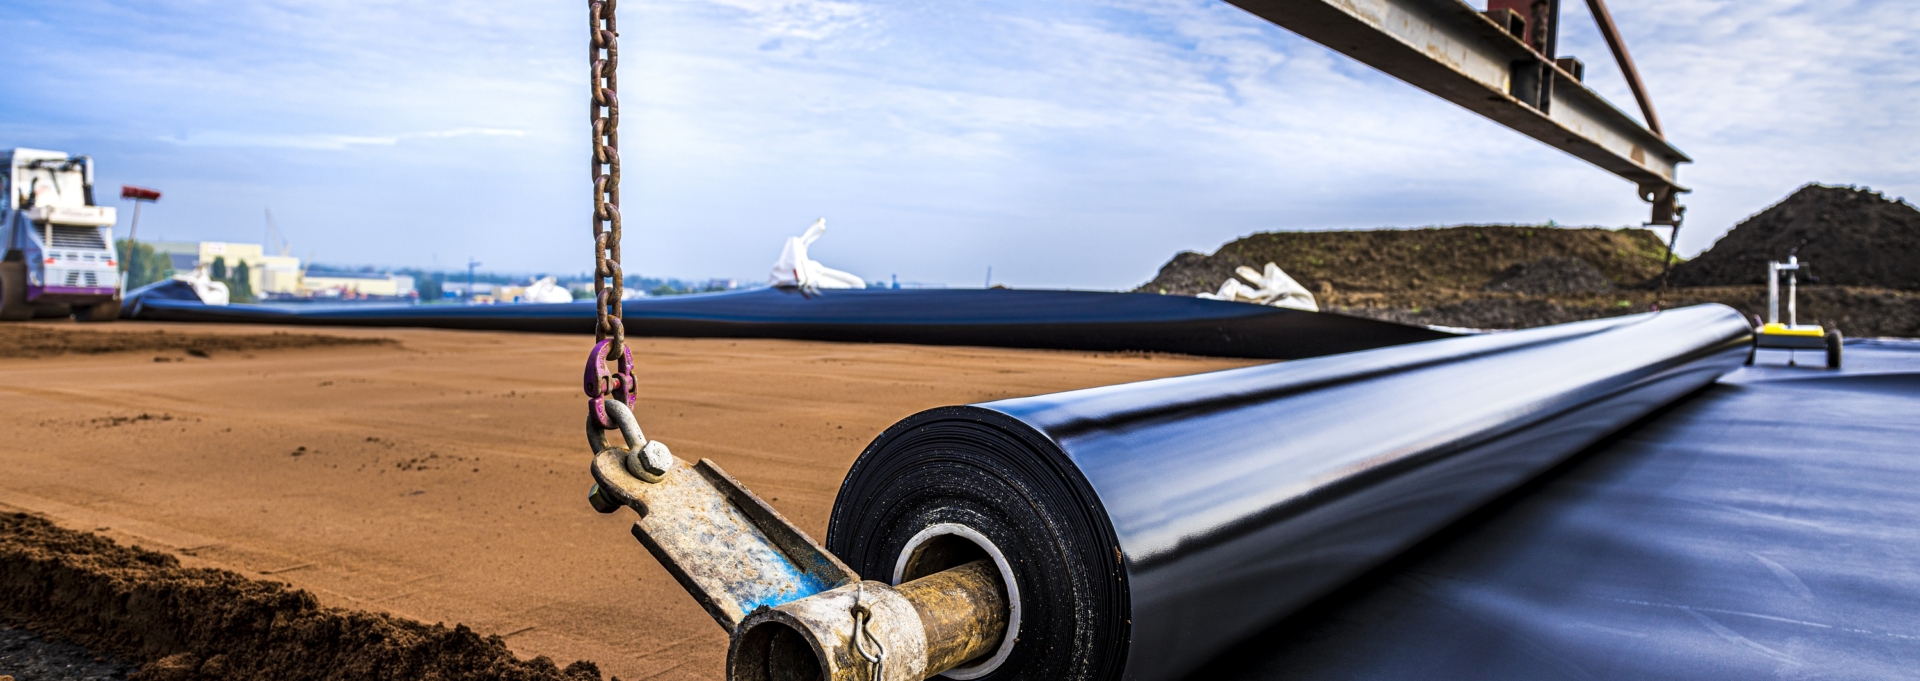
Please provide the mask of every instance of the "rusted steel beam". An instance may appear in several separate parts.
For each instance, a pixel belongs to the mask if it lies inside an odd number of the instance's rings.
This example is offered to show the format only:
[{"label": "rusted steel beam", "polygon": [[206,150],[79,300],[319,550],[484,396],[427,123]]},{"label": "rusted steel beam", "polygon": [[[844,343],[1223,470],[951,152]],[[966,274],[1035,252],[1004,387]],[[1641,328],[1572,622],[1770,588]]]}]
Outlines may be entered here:
[{"label": "rusted steel beam", "polygon": [[1604,0],[1588,0],[1588,4],[1601,32],[1618,64],[1621,69],[1651,131],[1665,139],[1663,130],[1640,75],[1614,22]]},{"label": "rusted steel beam", "polygon": [[1655,223],[1661,224],[1662,213],[1677,221],[1674,195],[1687,190],[1677,182],[1677,166],[1692,160],[1662,137],[1607,102],[1512,31],[1521,24],[1503,25],[1460,0],[1227,0],[1238,7],[1635,183],[1642,198],[1654,202]]}]

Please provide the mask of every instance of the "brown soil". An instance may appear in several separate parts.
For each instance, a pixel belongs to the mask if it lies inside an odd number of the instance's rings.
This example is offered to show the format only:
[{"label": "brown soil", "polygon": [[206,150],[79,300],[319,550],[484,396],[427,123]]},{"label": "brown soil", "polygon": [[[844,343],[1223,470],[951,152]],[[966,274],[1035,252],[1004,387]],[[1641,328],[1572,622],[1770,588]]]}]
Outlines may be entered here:
[{"label": "brown soil", "polygon": [[1211,256],[1185,251],[1166,264],[1154,279],[1136,290],[1182,296],[1215,291],[1240,265],[1258,269],[1271,261],[1319,296],[1342,292],[1380,293],[1443,289],[1479,290],[1513,267],[1552,258],[1584,260],[1616,285],[1634,285],[1660,275],[1666,246],[1651,230],[1517,226],[1460,226],[1456,227],[1400,230],[1279,232],[1254,234],[1224,245]]},{"label": "brown soil", "polygon": [[576,662],[563,671],[546,657],[518,660],[498,636],[484,637],[463,626],[428,625],[388,615],[322,607],[313,595],[278,583],[254,580],[227,570],[183,567],[175,556],[121,545],[94,535],[61,528],[42,518],[14,512],[0,515],[0,613],[28,627],[144,663],[131,679],[279,680],[330,679],[493,679],[523,681],[598,681],[602,676],[591,663]]},{"label": "brown soil", "polygon": [[1485,290],[1534,295],[1571,295],[1608,292],[1615,286],[1604,273],[1587,261],[1572,257],[1556,256],[1509,267],[1486,286]]},{"label": "brown soil", "polygon": [[1216,290],[1237,268],[1274,262],[1313,292],[1324,311],[1406,323],[1475,328],[1526,328],[1705,302],[1728,304],[1750,315],[1766,315],[1765,262],[1784,259],[1796,246],[1819,284],[1800,287],[1800,321],[1837,328],[1849,336],[1920,336],[1920,209],[1867,190],[1812,184],[1743,222],[1695,260],[1675,263],[1668,292],[1657,292],[1666,246],[1650,230],[1505,226],[1471,226],[1406,230],[1258,233],[1227,244],[1211,255],[1180,252],[1141,291],[1183,296]]},{"label": "brown soil", "polygon": [[148,329],[128,323],[110,325],[110,330],[95,326],[81,326],[70,321],[21,324],[0,324],[0,358],[25,358],[75,354],[96,354],[129,352],[160,353],[154,361],[171,361],[188,357],[209,358],[212,354],[299,349],[325,346],[359,346],[393,344],[392,339],[284,332],[262,333],[203,333]]},{"label": "brown soil", "polygon": [[1794,249],[1822,284],[1920,291],[1920,211],[1910,204],[1866,189],[1808,184],[1777,204],[1741,222],[1698,258],[1675,268],[1671,282],[1677,286],[1765,285],[1766,262],[1785,260]]},{"label": "brown soil", "polygon": [[[146,587],[122,580],[58,598],[101,599],[109,609],[71,614],[103,632],[124,631],[106,615],[149,616],[131,607],[226,614],[269,630],[215,664],[268,670],[275,630],[250,604],[219,611],[224,598],[256,597],[296,615],[301,627],[347,626],[392,633],[366,664],[402,664],[415,644],[461,651],[464,660],[483,660],[494,635],[519,658],[592,659],[608,675],[666,680],[721,679],[726,635],[629,533],[633,514],[598,515],[583,499],[590,482],[577,378],[591,339],[573,336],[399,329],[328,329],[317,333],[346,338],[391,338],[398,343],[315,346],[290,352],[212,353],[212,358],[158,364],[145,354],[115,353],[0,360],[0,508],[37,513],[62,526],[174,557],[178,565],[113,568],[66,558],[42,564],[46,570],[167,577]],[[711,458],[809,532],[821,537],[839,481],[861,449],[884,428],[924,408],[1243,366],[1252,362],[1155,355],[840,344],[761,340],[642,339],[634,345],[644,388],[636,411],[647,432],[685,459]],[[176,642],[159,641],[138,660],[152,666],[178,651],[195,655],[176,666],[208,665],[221,647],[189,626]],[[119,323],[105,328],[220,335],[261,335],[263,327]],[[464,624],[471,630],[416,628],[406,622]],[[231,575],[288,583],[278,591]],[[147,647],[146,640],[122,639],[116,645]]]}]

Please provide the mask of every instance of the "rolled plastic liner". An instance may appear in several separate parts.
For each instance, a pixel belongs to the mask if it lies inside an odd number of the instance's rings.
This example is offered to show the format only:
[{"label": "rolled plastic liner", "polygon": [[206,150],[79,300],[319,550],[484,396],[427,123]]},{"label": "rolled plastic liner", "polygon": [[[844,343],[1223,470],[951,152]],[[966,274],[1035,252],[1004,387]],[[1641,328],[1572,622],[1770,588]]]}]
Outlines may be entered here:
[{"label": "rolled plastic liner", "polygon": [[1920,340],[1848,340],[1844,369],[1830,371],[1819,358],[1790,367],[1784,355],[1741,369],[1628,427],[1383,566],[1222,654],[1188,677],[1197,680],[1540,681],[1610,679],[1641,681],[1744,681],[1752,679],[1914,679],[1920,660],[1920,456]]},{"label": "rolled plastic liner", "polygon": [[992,679],[1175,679],[1228,647],[1412,546],[1454,520],[1657,408],[1710,383],[1743,363],[1752,329],[1738,312],[1709,305],[1627,317],[1441,341],[1286,363],[920,412],[889,428],[866,449],[849,471],[832,512],[827,547],[862,575],[890,575],[906,541],[926,527],[952,522],[975,529],[1010,558],[1019,587],[1023,624],[1015,648]]},{"label": "rolled plastic liner", "polygon": [[[625,301],[625,326],[629,336],[781,339],[1109,351],[1147,351],[1248,358],[1291,359],[1370,349],[1450,337],[1455,334],[1426,328],[1352,317],[1176,296],[1082,291],[958,289],[832,290],[809,294],[793,289],[754,290],[637,299]],[[346,304],[204,305],[178,282],[165,282],[130,293],[123,308],[125,318],[152,321],[437,328],[588,334],[593,330],[593,303],[471,305]]]}]

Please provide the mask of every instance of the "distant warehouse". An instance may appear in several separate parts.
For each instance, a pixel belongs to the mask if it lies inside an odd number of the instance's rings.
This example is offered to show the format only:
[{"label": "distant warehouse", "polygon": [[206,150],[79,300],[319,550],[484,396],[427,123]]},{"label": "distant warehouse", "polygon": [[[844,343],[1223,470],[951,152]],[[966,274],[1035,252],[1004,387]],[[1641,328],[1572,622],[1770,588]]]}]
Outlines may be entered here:
[{"label": "distant warehouse", "polygon": [[176,273],[188,273],[204,268],[211,272],[217,260],[229,278],[239,271],[241,265],[245,263],[251,291],[261,294],[302,295],[300,258],[286,255],[266,255],[261,244],[221,242],[174,242],[163,241],[150,244],[156,253],[170,258],[169,266]]},{"label": "distant warehouse", "polygon": [[308,270],[304,275],[303,284],[304,295],[315,297],[365,298],[408,297],[415,295],[414,278],[410,276],[370,272]]},{"label": "distant warehouse", "polygon": [[231,279],[245,274],[250,291],[263,298],[403,298],[415,295],[414,277],[389,273],[303,268],[300,258],[289,255],[266,255],[261,244],[225,242],[163,242],[150,243],[155,252],[170,259],[168,265],[176,273],[202,272],[219,279]]}]

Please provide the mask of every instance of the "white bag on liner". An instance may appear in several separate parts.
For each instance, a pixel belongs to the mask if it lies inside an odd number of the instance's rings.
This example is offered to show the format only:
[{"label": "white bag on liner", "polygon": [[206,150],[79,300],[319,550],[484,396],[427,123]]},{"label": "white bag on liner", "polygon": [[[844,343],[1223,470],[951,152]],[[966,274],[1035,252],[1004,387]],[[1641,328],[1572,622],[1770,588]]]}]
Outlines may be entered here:
[{"label": "white bag on liner", "polygon": [[521,302],[532,303],[567,303],[573,300],[571,292],[557,284],[555,277],[544,277],[535,281],[526,287],[521,297]]},{"label": "white bag on liner", "polygon": [[224,306],[230,304],[230,291],[224,282],[213,280],[205,267],[199,267],[189,273],[173,275],[173,279],[188,283],[202,302],[207,305]]},{"label": "white bag on liner", "polygon": [[866,283],[858,276],[827,267],[807,256],[808,247],[825,232],[825,219],[821,218],[812,224],[802,236],[788,238],[779,258],[771,270],[769,284],[778,287],[798,287],[804,290],[866,288]]},{"label": "white bag on liner", "polygon": [[1318,312],[1318,306],[1312,294],[1296,281],[1282,271],[1275,263],[1268,262],[1262,273],[1245,266],[1238,267],[1235,272],[1253,285],[1246,285],[1235,279],[1229,279],[1224,282],[1217,293],[1200,293],[1197,298],[1249,303]]}]

